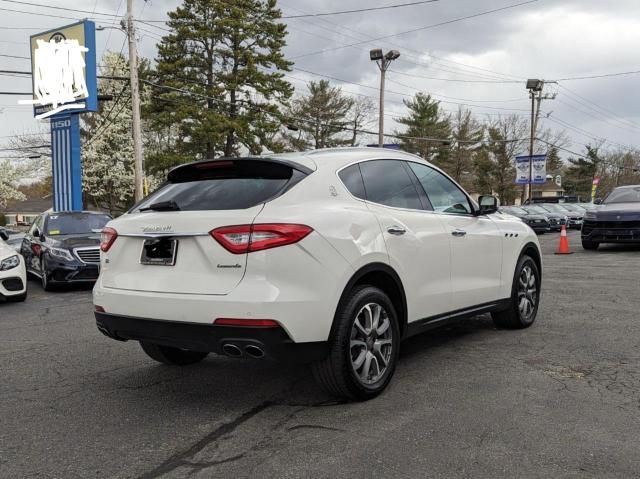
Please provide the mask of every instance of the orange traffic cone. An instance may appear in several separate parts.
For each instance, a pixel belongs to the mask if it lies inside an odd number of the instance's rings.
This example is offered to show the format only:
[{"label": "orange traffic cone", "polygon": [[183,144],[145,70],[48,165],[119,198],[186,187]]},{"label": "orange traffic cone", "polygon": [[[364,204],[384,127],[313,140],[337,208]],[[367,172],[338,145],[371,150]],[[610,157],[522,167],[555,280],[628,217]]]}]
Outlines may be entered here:
[{"label": "orange traffic cone", "polygon": [[554,253],[558,255],[566,254],[570,254],[574,253],[570,251],[568,237],[567,238],[566,226],[562,224],[561,230],[559,246],[558,251]]}]

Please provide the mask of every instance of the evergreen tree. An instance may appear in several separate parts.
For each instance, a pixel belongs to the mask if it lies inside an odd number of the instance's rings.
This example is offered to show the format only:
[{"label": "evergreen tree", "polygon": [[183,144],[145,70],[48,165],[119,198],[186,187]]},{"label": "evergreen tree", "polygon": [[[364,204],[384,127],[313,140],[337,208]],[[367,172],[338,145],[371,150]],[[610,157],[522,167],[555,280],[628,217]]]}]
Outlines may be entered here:
[{"label": "evergreen tree", "polygon": [[568,193],[576,195],[586,199],[591,197],[592,182],[594,178],[599,171],[602,161],[599,156],[599,148],[587,144],[586,149],[586,154],[584,158],[569,158],[570,165],[567,169],[563,183],[564,188]]},{"label": "evergreen tree", "polygon": [[551,146],[547,152],[546,167],[547,174],[552,175],[556,175],[560,173],[564,165],[564,163],[560,157],[558,148],[555,146]]},{"label": "evergreen tree", "polygon": [[172,30],[159,44],[155,80],[156,85],[148,115],[152,118],[151,125],[156,131],[176,137],[165,142],[167,148],[148,159],[157,171],[172,165],[200,158],[212,158],[219,155],[233,156],[243,147],[256,155],[266,148],[270,148],[274,134],[281,126],[280,105],[288,101],[293,91],[289,83],[284,80],[282,72],[290,70],[290,62],[285,60],[282,51],[285,45],[286,27],[279,21],[281,14],[274,0],[184,0],[181,6],[169,13],[168,27]]},{"label": "evergreen tree", "polygon": [[398,119],[398,123],[407,126],[403,132],[396,132],[397,135],[407,137],[400,140],[401,149],[416,154],[427,160],[444,167],[446,163],[447,153],[442,150],[443,142],[427,140],[423,138],[448,139],[451,133],[450,119],[441,111],[438,101],[432,99],[430,95],[423,93],[417,93],[412,100],[402,100],[409,110],[408,114]]},{"label": "evergreen tree", "polygon": [[513,204],[517,196],[517,190],[514,183],[516,175],[514,160],[515,156],[526,148],[526,141],[512,141],[516,139],[524,138],[528,127],[527,122],[514,115],[510,116],[500,117],[487,126],[487,140],[475,164],[476,170],[476,187],[483,193],[489,193],[487,187],[499,197],[501,204],[506,205]]},{"label": "evergreen tree", "polygon": [[[331,86],[328,80],[321,80],[317,82],[311,81],[307,85],[310,94],[294,99],[288,113],[289,121],[297,126],[297,133],[285,133],[285,139],[291,149],[299,151],[331,147],[344,146],[355,143],[355,130],[351,138],[345,133],[352,127],[350,117],[355,103],[353,99],[343,94],[341,88]],[[359,115],[354,121],[357,127],[361,120]]]}]

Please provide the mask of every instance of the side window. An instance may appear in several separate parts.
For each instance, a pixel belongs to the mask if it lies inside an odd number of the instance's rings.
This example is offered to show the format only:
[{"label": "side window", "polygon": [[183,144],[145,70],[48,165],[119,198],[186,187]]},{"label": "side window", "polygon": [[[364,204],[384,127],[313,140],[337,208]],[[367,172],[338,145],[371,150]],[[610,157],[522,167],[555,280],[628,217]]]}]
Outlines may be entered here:
[{"label": "side window", "polygon": [[410,167],[416,175],[418,179],[425,191],[433,207],[434,211],[438,212],[456,214],[469,214],[472,212],[468,198],[455,183],[441,173],[427,166],[412,162],[408,162]]},{"label": "side window", "polygon": [[410,209],[423,209],[418,192],[402,161],[398,160],[374,160],[360,163],[360,167],[367,196],[367,200],[387,206]]},{"label": "side window", "polygon": [[352,195],[361,199],[366,199],[366,197],[362,175],[358,164],[354,164],[340,171],[339,176],[341,180]]}]

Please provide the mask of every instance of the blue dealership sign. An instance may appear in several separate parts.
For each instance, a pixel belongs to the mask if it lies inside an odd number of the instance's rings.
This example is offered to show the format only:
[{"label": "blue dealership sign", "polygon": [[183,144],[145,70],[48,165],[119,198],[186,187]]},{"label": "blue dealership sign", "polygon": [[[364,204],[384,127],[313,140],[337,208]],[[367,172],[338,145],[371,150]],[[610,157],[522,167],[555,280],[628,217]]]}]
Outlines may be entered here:
[{"label": "blue dealership sign", "polygon": [[546,181],[546,155],[535,155],[533,156],[519,156],[515,158],[516,176],[515,184],[527,184],[531,183],[536,184],[544,184]]},{"label": "blue dealership sign", "polygon": [[51,118],[52,170],[53,181],[54,211],[79,211],[83,210],[82,193],[82,177],[80,147],[80,135],[79,114],[73,114],[63,115],[59,114]]}]

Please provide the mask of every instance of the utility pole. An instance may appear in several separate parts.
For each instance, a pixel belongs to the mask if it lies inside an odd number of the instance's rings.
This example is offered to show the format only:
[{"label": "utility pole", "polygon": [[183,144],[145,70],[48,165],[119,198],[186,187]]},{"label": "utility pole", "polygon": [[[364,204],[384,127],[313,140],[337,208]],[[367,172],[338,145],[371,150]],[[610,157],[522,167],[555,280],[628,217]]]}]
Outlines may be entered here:
[{"label": "utility pole", "polygon": [[380,49],[370,50],[370,59],[376,62],[381,72],[380,94],[379,117],[378,145],[381,149],[384,144],[384,100],[385,78],[386,72],[391,62],[399,57],[400,53],[396,50],[392,50],[383,55],[382,50]]},{"label": "utility pole", "polygon": [[532,158],[534,154],[534,147],[542,100],[555,99],[556,94],[548,95],[543,95],[545,81],[537,79],[529,79],[526,84],[531,100],[531,123],[529,155],[529,179],[528,183],[524,185],[520,204],[524,204],[526,199],[531,204],[533,195],[532,172]]},{"label": "utility pole", "polygon": [[129,50],[129,59],[130,81],[132,104],[132,118],[134,157],[134,197],[136,202],[140,201],[144,196],[143,183],[143,156],[141,130],[140,101],[137,52],[134,23],[133,18],[133,0],[127,0],[127,30]]}]

